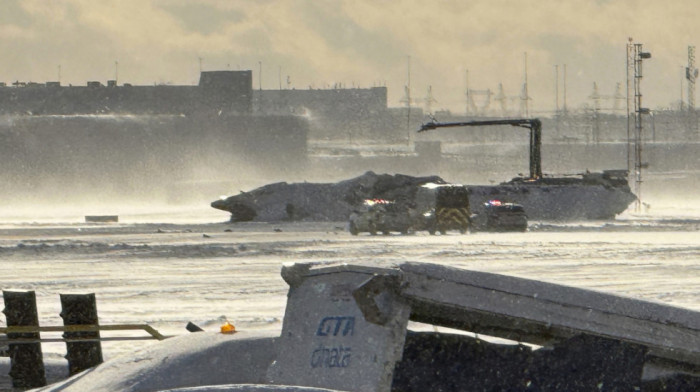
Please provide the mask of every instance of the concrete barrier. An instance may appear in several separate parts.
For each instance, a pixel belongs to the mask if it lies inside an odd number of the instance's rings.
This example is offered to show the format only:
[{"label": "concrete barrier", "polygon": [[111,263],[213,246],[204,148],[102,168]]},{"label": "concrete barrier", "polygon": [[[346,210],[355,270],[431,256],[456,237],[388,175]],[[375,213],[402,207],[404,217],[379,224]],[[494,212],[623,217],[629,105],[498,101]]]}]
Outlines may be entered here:
[{"label": "concrete barrier", "polygon": [[88,215],[86,216],[85,217],[85,222],[90,223],[117,223],[119,220],[117,215]]}]

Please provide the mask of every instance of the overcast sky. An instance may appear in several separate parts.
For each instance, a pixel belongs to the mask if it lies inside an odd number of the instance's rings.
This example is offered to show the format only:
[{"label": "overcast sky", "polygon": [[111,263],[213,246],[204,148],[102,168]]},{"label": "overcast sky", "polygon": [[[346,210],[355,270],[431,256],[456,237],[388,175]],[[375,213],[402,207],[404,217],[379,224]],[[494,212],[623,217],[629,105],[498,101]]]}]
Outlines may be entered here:
[{"label": "overcast sky", "polygon": [[677,104],[681,96],[681,81],[689,45],[695,45],[700,38],[700,9],[694,0],[643,1],[627,0],[589,0],[551,1],[533,0],[405,1],[357,0],[338,1],[307,0],[4,0],[0,1],[0,81],[54,81],[58,79],[64,84],[84,85],[87,80],[113,80],[118,69],[118,82],[145,85],[164,83],[179,85],[197,84],[200,60],[203,70],[252,69],[255,89],[261,80],[263,89],[287,88],[287,75],[293,89],[322,88],[339,83],[349,87],[388,86],[390,107],[401,105],[410,57],[412,97],[422,99],[431,85],[436,107],[464,111],[467,69],[470,88],[497,91],[500,82],[508,96],[519,95],[524,80],[525,56],[527,52],[528,85],[534,111],[552,111],[555,105],[555,65],[559,65],[559,92],[563,95],[563,64],[567,65],[567,103],[570,108],[587,103],[595,81],[601,95],[614,95],[616,82],[625,85],[626,45],[630,36],[654,57],[644,63],[643,104],[653,108]]}]

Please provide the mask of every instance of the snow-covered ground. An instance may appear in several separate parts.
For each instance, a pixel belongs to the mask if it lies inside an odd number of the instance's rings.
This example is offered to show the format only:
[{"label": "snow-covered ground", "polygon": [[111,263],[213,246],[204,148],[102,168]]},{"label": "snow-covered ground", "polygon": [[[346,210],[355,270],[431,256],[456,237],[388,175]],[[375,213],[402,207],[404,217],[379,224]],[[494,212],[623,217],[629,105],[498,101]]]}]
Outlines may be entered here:
[{"label": "snow-covered ground", "polygon": [[[297,262],[416,261],[443,264],[461,268],[498,273],[615,293],[700,311],[700,218],[694,214],[626,215],[615,221],[562,224],[531,222],[531,230],[525,233],[478,233],[463,235],[454,232],[444,236],[431,236],[427,234],[376,236],[351,236],[345,229],[345,223],[227,223],[228,215],[207,206],[187,209],[136,210],[120,209],[87,211],[85,215],[120,215],[120,224],[85,224],[83,216],[73,211],[33,214],[29,210],[0,211],[0,255],[3,271],[0,288],[4,290],[36,290],[41,326],[61,325],[59,293],[96,293],[100,324],[149,324],[165,335],[186,334],[185,326],[189,320],[207,330],[217,330],[226,319],[239,330],[280,329],[286,301],[287,286],[280,276],[281,264]],[[152,341],[103,342],[105,360],[133,350]],[[65,344],[47,343],[42,346],[46,356],[57,358],[65,354]],[[145,336],[140,333],[103,332],[103,336]],[[45,332],[42,337],[59,337]]]}]

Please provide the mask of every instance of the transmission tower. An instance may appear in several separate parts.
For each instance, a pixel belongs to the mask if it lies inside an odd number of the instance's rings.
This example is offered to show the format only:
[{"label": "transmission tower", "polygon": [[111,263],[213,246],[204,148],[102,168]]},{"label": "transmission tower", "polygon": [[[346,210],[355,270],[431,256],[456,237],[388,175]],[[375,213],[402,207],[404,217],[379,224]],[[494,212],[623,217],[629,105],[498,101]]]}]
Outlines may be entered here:
[{"label": "transmission tower", "polygon": [[528,88],[527,83],[526,81],[523,85],[520,96],[519,95],[520,105],[520,116],[527,117],[529,117],[529,102],[531,98],[528,94]]},{"label": "transmission tower", "polygon": [[695,66],[695,46],[688,46],[688,65],[686,68],[687,90],[688,110],[692,112],[695,108],[695,81],[698,75],[698,70]]},{"label": "transmission tower", "polygon": [[695,46],[688,46],[688,65],[686,68],[686,74],[688,93],[688,114],[686,117],[686,129],[690,136],[691,135],[697,132],[698,126],[697,115],[695,111],[695,82],[698,76],[698,70],[695,66]]},{"label": "transmission tower", "polygon": [[427,114],[432,114],[432,105],[433,103],[437,103],[437,100],[433,97],[432,88],[431,84],[428,88],[426,97],[424,99],[425,109]]},{"label": "transmission tower", "polygon": [[524,52],[524,81],[521,96],[521,109],[520,107],[521,114],[525,117],[529,117],[529,100],[531,100],[528,91],[528,85],[527,62],[527,52]]},{"label": "transmission tower", "polygon": [[[614,95],[600,94],[599,89],[596,82],[593,82],[593,89],[591,94],[587,97],[593,101],[593,109],[596,111],[602,111],[606,112],[609,111],[616,112],[621,110],[620,105],[620,101],[625,100],[625,96],[622,95],[621,90],[621,84],[617,82],[615,90]],[[613,101],[612,106],[608,102],[612,100]],[[600,103],[603,101],[604,105]]]},{"label": "transmission tower", "polygon": [[509,98],[505,95],[502,83],[499,83],[498,89],[498,93],[496,95],[494,100],[500,103],[501,113],[501,115],[505,117],[507,114],[507,100]]},{"label": "transmission tower", "polygon": [[[494,94],[490,89],[482,90],[469,89],[467,93],[468,93],[468,100],[469,114],[474,115],[486,115],[489,109],[491,101],[491,98]],[[475,96],[483,97],[481,100],[480,105],[476,105]]]},{"label": "transmission tower", "polygon": [[465,73],[465,99],[466,97],[465,113],[468,117],[470,113],[470,105],[471,99],[470,95],[469,82],[469,70],[467,69]]},{"label": "transmission tower", "polygon": [[[471,89],[469,86],[469,72],[467,69],[466,74],[466,90],[465,94],[466,98],[466,116],[474,116],[485,115],[488,111],[491,101],[491,97],[495,94],[489,89],[483,90]],[[476,96],[483,97],[479,105],[477,105],[475,98]]]},{"label": "transmission tower", "polygon": [[596,82],[593,82],[593,92],[588,98],[593,100],[593,114],[594,120],[593,135],[593,139],[596,144],[600,142],[600,136],[599,113],[601,108],[600,105],[601,96],[599,93],[598,87]]},{"label": "transmission tower", "polygon": [[622,95],[621,90],[621,83],[617,82],[616,85],[615,93],[613,97],[614,100],[613,109],[614,112],[619,112],[617,111],[621,110],[620,105],[620,101],[625,100],[625,96]]},{"label": "transmission tower", "polygon": [[597,111],[601,109],[600,102],[600,101],[602,97],[599,93],[599,90],[596,82],[593,82],[593,89],[592,93],[588,98],[592,100],[594,109],[595,110]]},{"label": "transmission tower", "polygon": [[692,111],[695,110],[695,80],[698,76],[698,70],[695,66],[695,46],[688,46],[688,65],[685,70],[685,78],[688,79],[688,110]]}]

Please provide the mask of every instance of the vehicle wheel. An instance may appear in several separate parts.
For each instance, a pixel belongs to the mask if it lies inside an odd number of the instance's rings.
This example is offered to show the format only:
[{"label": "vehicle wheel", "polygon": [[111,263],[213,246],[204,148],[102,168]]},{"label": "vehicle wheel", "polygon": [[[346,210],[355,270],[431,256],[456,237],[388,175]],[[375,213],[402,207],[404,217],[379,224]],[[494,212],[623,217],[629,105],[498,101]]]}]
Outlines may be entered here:
[{"label": "vehicle wheel", "polygon": [[430,226],[429,228],[428,226],[428,231],[430,235],[435,235],[436,231],[436,228],[434,226]]},{"label": "vehicle wheel", "polygon": [[383,235],[385,235],[385,236],[390,234],[390,231],[382,231]]},{"label": "vehicle wheel", "polygon": [[351,222],[349,226],[349,230],[350,234],[355,236],[358,235],[359,232],[354,222]]},{"label": "vehicle wheel", "polygon": [[370,223],[368,226],[368,230],[370,234],[371,235],[375,235],[377,234],[377,230],[375,225],[374,223]]},{"label": "vehicle wheel", "polygon": [[466,233],[468,228],[466,227],[468,226],[461,226],[459,230],[461,234],[465,234]]}]

